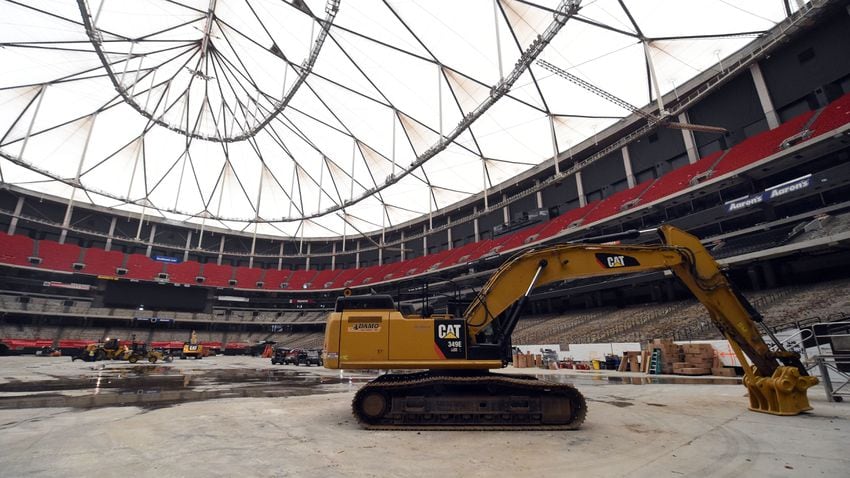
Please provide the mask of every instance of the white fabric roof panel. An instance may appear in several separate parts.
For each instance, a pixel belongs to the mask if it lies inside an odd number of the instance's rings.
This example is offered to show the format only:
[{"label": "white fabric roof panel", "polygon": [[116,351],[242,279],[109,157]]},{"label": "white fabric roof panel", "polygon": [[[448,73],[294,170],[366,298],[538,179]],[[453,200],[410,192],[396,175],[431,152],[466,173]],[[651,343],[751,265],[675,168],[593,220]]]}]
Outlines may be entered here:
[{"label": "white fabric roof panel", "polygon": [[[564,151],[628,115],[628,111],[532,63],[527,69],[519,62],[534,41],[555,25],[554,10],[568,11],[566,2],[521,0],[415,1],[140,0],[16,1],[0,1],[0,56],[4,71],[0,78],[0,175],[3,182],[66,197],[85,202],[171,219],[254,232],[287,237],[349,236],[373,232],[428,214],[496,185],[553,156],[551,117],[559,151]],[[719,62],[785,17],[783,0],[751,1],[742,6],[725,0],[678,1],[668,0],[585,0],[538,57],[632,104],[643,105],[652,101],[645,54],[648,50],[663,94]],[[514,72],[520,75],[506,95],[485,109],[494,86]],[[439,143],[473,111],[480,115],[443,149]]]}]

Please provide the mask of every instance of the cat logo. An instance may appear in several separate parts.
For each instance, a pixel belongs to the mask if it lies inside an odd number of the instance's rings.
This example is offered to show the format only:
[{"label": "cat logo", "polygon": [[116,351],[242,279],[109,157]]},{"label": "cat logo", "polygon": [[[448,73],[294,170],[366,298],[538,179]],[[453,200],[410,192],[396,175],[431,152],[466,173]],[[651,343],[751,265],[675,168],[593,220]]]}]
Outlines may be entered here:
[{"label": "cat logo", "polygon": [[607,258],[607,264],[609,268],[622,267],[625,265],[624,262],[624,256],[612,256]]},{"label": "cat logo", "polygon": [[598,263],[604,268],[608,269],[615,268],[640,266],[640,262],[635,258],[630,256],[604,253],[595,254]]},{"label": "cat logo", "polygon": [[438,327],[438,337],[441,339],[458,339],[461,333],[460,330],[461,325],[457,324],[439,324]]}]

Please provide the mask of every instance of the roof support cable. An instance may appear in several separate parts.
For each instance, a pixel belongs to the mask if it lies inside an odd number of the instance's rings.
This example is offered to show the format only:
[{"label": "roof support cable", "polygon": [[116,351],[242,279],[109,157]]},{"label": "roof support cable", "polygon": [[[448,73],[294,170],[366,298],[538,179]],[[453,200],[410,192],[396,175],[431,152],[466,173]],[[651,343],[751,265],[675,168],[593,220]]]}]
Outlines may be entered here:
[{"label": "roof support cable", "polygon": [[[264,111],[263,118],[254,125],[246,124],[238,131],[231,131],[231,135],[210,135],[199,133],[181,125],[172,125],[141,106],[123,84],[123,78],[118,78],[103,48],[104,39],[100,29],[96,27],[104,2],[102,2],[94,18],[91,15],[87,0],[77,0],[86,33],[107,75],[124,101],[143,116],[161,126],[190,137],[219,142],[238,142],[254,136],[282,112],[290,102],[311,72],[332,26],[339,8],[340,0],[328,0],[325,9],[325,17],[321,19],[311,15],[313,21],[321,26],[315,39],[311,39],[312,46],[307,57],[296,69],[299,75],[285,95],[269,110]],[[214,13],[217,0],[210,0],[203,36],[198,47],[200,53],[199,64],[205,58],[207,53],[216,51],[210,41],[212,25],[218,21]],[[261,93],[258,89],[258,98]],[[259,108],[258,102],[254,105]]]},{"label": "roof support cable", "polygon": [[62,225],[62,230],[60,234],[59,243],[64,244],[70,224],[74,203],[75,196],[77,189],[81,187],[80,182],[80,178],[83,166],[92,134],[98,114],[94,113],[91,117],[88,131],[87,131],[85,140],[78,164],[76,174],[72,186],[71,194],[68,203]]}]

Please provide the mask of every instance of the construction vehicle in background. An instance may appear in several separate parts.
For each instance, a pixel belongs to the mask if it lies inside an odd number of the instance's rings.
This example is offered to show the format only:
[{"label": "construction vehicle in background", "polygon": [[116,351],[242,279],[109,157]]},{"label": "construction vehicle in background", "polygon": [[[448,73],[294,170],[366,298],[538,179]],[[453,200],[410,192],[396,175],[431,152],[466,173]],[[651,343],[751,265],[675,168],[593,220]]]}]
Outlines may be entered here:
[{"label": "construction vehicle in background", "polygon": [[530,249],[507,260],[489,279],[460,318],[448,315],[404,316],[389,295],[349,295],[340,297],[326,324],[324,366],[330,369],[407,369],[426,370],[412,373],[385,373],[363,386],[355,395],[352,405],[355,416],[368,429],[577,429],[584,420],[587,409],[584,396],[570,384],[546,382],[532,377],[489,372],[506,366],[511,360],[511,335],[533,288],[557,281],[663,270],[673,272],[706,308],[710,317],[727,339],[742,364],[751,363],[751,368],[745,367],[744,384],[749,392],[750,410],[780,415],[794,415],[810,409],[806,390],[819,382],[808,375],[797,353],[785,350],[770,332],[773,350],[763,339],[756,326],[763,318],[731,283],[697,238],[667,224],[658,228],[661,245],[611,245],[603,242],[638,236],[637,231],[588,239],[582,244],[566,243]]},{"label": "construction vehicle in background", "polygon": [[274,349],[274,353],[271,357],[271,362],[274,366],[274,364],[282,365],[286,364],[286,356],[290,350],[289,348],[283,348],[279,347]]},{"label": "construction vehicle in background", "polygon": [[203,345],[200,344],[199,340],[195,331],[193,330],[191,333],[189,341],[184,342],[183,348],[180,357],[182,359],[186,359],[190,357],[196,359],[202,359],[205,355],[205,351]]},{"label": "construction vehicle in background", "polygon": [[131,349],[125,344],[121,344],[120,340],[116,338],[110,338],[108,337],[100,342],[87,345],[79,355],[72,357],[72,361],[79,359],[85,361],[118,360],[127,360],[131,355]]},{"label": "construction vehicle in background", "polygon": [[150,363],[155,363],[159,361],[168,362],[172,361],[171,355],[159,350],[151,350],[147,348],[146,344],[141,344],[134,341],[127,359],[131,363],[136,363],[141,360],[146,360]]},{"label": "construction vehicle in background", "polygon": [[135,342],[135,334],[129,346],[116,338],[106,338],[102,342],[90,344],[84,348],[79,355],[72,357],[72,361],[78,360],[89,361],[114,360],[125,360],[131,363],[136,363],[141,360],[146,360],[151,363],[162,361],[171,362],[170,356],[160,351],[148,350],[146,344]]}]

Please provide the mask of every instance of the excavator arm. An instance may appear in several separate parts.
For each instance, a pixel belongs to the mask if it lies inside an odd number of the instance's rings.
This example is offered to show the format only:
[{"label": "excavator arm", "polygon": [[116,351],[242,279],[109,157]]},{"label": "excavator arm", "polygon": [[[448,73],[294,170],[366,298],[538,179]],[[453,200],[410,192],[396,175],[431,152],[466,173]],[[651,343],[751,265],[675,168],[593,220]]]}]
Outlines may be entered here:
[{"label": "excavator arm", "polygon": [[777,366],[775,354],[762,339],[755,324],[762,319],[725,277],[717,264],[697,238],[671,226],[662,226],[659,230],[664,244],[652,246],[561,244],[535,249],[518,255],[503,264],[491,277],[464,313],[471,340],[514,304],[527,298],[533,288],[564,280],[665,270],[671,270],[707,309],[712,320],[723,333],[731,336],[764,375],[771,375]]},{"label": "excavator arm", "polygon": [[[807,376],[798,354],[784,350],[777,342],[778,350],[771,350],[756,326],[763,318],[727,279],[716,262],[697,238],[673,226],[665,225],[658,229],[663,244],[652,246],[561,244],[535,249],[519,254],[506,262],[494,273],[464,313],[471,343],[478,341],[479,334],[501,316],[496,341],[504,344],[514,329],[520,310],[535,287],[563,280],[665,270],[672,271],[708,311],[710,318],[731,344],[742,364],[746,363],[741,353],[746,355],[754,369],[746,371],[752,409],[782,414],[790,409],[809,409],[804,390],[817,383],[817,379]],[[802,401],[798,393],[789,401],[795,405],[782,407],[775,398],[774,390],[758,390],[779,386],[790,391],[802,388]],[[757,395],[766,395],[775,399],[761,398],[762,405],[752,404]],[[765,381],[773,379],[776,384],[767,386]]]}]

